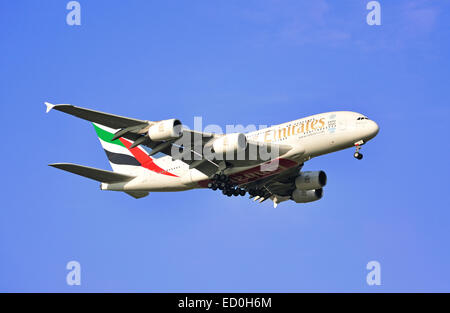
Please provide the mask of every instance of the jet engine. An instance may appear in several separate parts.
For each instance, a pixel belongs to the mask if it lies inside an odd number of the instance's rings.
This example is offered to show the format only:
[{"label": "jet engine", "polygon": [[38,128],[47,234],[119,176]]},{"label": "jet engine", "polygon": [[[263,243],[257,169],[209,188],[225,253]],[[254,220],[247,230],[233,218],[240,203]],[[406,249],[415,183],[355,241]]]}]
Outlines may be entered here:
[{"label": "jet engine", "polygon": [[245,150],[247,146],[247,140],[244,134],[240,133],[234,133],[228,134],[220,137],[213,142],[212,146],[215,153],[220,154],[231,154],[236,152]]},{"label": "jet engine", "polygon": [[179,138],[182,134],[182,125],[180,121],[176,119],[170,119],[166,120],[155,122],[150,126],[148,130],[148,134],[149,138],[153,141],[161,141],[174,139]]},{"label": "jet engine", "polygon": [[295,184],[297,189],[302,190],[309,190],[320,189],[326,185],[327,179],[326,173],[323,171],[306,171],[304,172],[300,172],[299,176],[295,179]]},{"label": "jet engine", "polygon": [[297,203],[303,203],[312,202],[321,199],[323,195],[323,189],[319,188],[321,189],[309,190],[303,190],[295,189],[292,194],[291,199]]}]

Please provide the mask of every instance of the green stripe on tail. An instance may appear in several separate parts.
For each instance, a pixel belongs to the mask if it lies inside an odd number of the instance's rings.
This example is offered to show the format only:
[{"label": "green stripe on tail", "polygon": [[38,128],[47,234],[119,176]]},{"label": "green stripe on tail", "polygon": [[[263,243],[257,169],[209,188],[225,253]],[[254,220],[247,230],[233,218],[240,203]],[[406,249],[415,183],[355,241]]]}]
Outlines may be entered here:
[{"label": "green stripe on tail", "polygon": [[122,147],[126,148],[119,139],[112,141],[114,134],[106,131],[99,127],[94,124],[93,123],[96,132],[99,138],[104,141],[109,143],[118,145]]}]

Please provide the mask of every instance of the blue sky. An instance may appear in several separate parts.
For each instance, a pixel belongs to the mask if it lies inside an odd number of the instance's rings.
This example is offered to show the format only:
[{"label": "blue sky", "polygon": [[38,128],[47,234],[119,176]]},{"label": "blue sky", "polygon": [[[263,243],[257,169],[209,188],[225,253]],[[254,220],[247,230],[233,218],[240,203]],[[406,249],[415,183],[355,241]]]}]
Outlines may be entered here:
[{"label": "blue sky", "polygon": [[[0,291],[138,291],[161,292],[184,291],[266,291],[285,292],[308,291],[450,291],[449,211],[447,126],[449,121],[450,18],[448,1],[381,1],[382,26],[366,25],[366,0],[342,1],[99,1],[81,1],[81,26],[66,25],[66,1],[29,1],[1,1],[0,6],[0,103],[3,143],[1,157],[3,168],[0,232]],[[308,170],[326,170],[329,180],[322,200],[306,205],[284,202],[275,210],[269,201],[259,205],[245,198],[228,198],[207,189],[176,193],[154,193],[138,201],[124,194],[100,191],[97,183],[46,166],[52,162],[71,162],[110,169],[90,123],[56,112],[46,115],[43,102],[66,103],[148,120],[178,118],[192,127],[194,116],[202,116],[204,124],[275,124],[334,109],[362,112],[380,124],[380,134],[363,148],[364,160],[356,161],[350,149],[311,160],[304,167]],[[67,286],[65,265],[73,259],[82,264],[82,286]],[[366,285],[366,264],[374,259],[380,262],[382,286]]]}]

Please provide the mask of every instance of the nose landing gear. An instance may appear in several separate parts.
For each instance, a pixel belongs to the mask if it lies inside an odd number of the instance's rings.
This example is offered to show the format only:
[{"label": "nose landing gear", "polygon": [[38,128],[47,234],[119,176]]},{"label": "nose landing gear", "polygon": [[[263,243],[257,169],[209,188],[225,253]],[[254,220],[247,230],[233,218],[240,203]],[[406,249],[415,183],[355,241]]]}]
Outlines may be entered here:
[{"label": "nose landing gear", "polygon": [[358,151],[361,149],[361,145],[365,144],[363,143],[365,142],[361,140],[361,141],[356,142],[355,144],[356,150],[354,154],[354,157],[359,160],[361,160],[363,158],[363,154]]},{"label": "nose landing gear", "polygon": [[363,154],[359,153],[360,152],[355,152],[354,155],[355,158],[359,160],[361,160],[363,158]]}]

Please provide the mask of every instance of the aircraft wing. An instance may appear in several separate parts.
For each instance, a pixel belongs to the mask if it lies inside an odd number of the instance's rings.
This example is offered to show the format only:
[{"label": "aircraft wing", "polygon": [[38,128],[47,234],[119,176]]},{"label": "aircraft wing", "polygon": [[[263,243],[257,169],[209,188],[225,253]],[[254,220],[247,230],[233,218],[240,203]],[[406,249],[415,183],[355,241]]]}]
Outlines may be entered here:
[{"label": "aircraft wing", "polygon": [[[93,110],[75,106],[68,104],[62,104],[56,105],[46,102],[47,109],[47,113],[51,110],[57,110],[91,122],[100,124],[118,130],[116,134],[119,137],[123,137],[133,141],[135,145],[143,145],[152,149],[150,156],[159,152],[171,156],[175,159],[179,159],[188,164],[190,168],[194,168],[209,176],[213,175],[223,166],[234,166],[236,167],[256,165],[268,160],[262,160],[259,154],[255,156],[251,155],[251,151],[259,151],[263,149],[270,152],[276,149],[281,156],[293,148],[288,145],[256,142],[248,141],[248,145],[243,158],[233,158],[229,160],[217,160],[204,157],[203,152],[204,146],[224,135],[196,131],[187,129],[182,129],[182,134],[179,139],[170,141],[155,141],[150,139],[145,133],[149,126],[154,122],[126,117]],[[181,149],[185,152],[181,157],[179,152],[176,156],[173,152]]]},{"label": "aircraft wing", "polygon": [[[126,182],[131,180],[136,177],[119,173],[95,168],[71,163],[55,163],[48,165],[65,171],[67,171],[99,182],[106,183],[113,183]],[[136,199],[142,198],[147,196],[150,193],[146,191],[125,191],[125,193],[131,196]]]},{"label": "aircraft wing", "polygon": [[[142,136],[139,133],[133,130],[139,130],[139,126],[147,126],[151,122],[147,120],[143,120],[121,116],[117,115],[94,110],[84,108],[68,104],[52,104],[48,102],[45,102],[47,108],[46,112],[48,113],[52,110],[60,111],[91,122],[96,123],[109,127],[113,129],[122,130],[128,129],[129,131],[122,136],[123,137],[134,141]],[[183,129],[183,135],[190,135],[192,138],[201,137],[207,140],[212,138],[214,134],[202,133]],[[153,149],[162,142],[152,141],[148,139],[141,144]],[[166,153],[170,151],[170,146],[169,149],[164,149],[158,152]]]},{"label": "aircraft wing", "polygon": [[93,110],[75,106],[68,104],[64,104],[54,105],[45,101],[47,108],[47,113],[51,110],[55,110],[63,112],[77,117],[83,119],[96,123],[104,125],[114,129],[119,129],[126,128],[131,126],[135,126],[147,123],[148,121],[125,117]]},{"label": "aircraft wing", "polygon": [[48,165],[65,171],[66,171],[85,177],[91,179],[104,183],[109,183],[126,182],[136,177],[131,176],[114,172],[99,169],[80,165],[69,163],[55,163]]},{"label": "aircraft wing", "polygon": [[279,202],[289,199],[291,195],[295,188],[295,180],[299,172],[303,166],[303,164],[291,168],[276,175],[268,177],[264,179],[256,181],[243,185],[249,189],[254,189],[263,191],[263,196],[251,196],[249,197],[255,201],[259,200],[259,204],[266,200],[271,199],[276,207]]},{"label": "aircraft wing", "polygon": [[260,154],[254,152],[256,151],[271,151],[276,148],[277,153],[275,158],[291,150],[291,146],[287,145],[281,145],[248,141],[247,147],[243,154],[238,158],[235,153],[231,158],[227,158],[227,156],[223,156],[223,159],[208,158],[203,155],[201,157],[194,151],[202,151],[205,146],[209,144],[218,137],[223,136],[215,134],[211,136],[204,136],[200,139],[192,140],[190,148],[192,149],[188,159],[180,159],[185,163],[189,164],[190,168],[194,168],[207,175],[208,176],[215,174],[218,170],[225,169],[221,166],[232,167],[245,167],[258,165],[268,161],[267,159],[262,159]]}]

